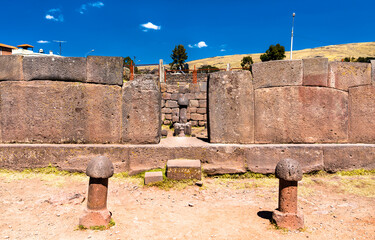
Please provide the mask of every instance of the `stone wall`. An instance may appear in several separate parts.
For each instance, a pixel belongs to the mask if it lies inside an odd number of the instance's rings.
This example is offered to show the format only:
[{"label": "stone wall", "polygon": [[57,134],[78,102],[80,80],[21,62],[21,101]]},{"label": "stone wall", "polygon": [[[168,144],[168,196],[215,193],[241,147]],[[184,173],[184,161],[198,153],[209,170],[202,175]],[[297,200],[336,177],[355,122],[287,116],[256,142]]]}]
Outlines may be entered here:
[{"label": "stone wall", "polygon": [[209,123],[209,137],[211,143],[352,143],[375,143],[375,96],[374,71],[374,64],[364,63],[328,62],[328,59],[320,58],[311,59],[278,61],[253,64],[253,75],[236,72],[227,72],[213,73],[208,80]]},{"label": "stone wall", "polygon": [[[160,139],[160,91],[155,78],[150,78],[146,75],[138,77],[130,84],[123,84],[123,58],[117,57],[103,57],[91,56],[87,58],[71,57],[40,57],[0,56],[0,143],[132,143],[136,144],[145,143],[158,143]],[[148,108],[143,107],[148,104],[152,105]],[[147,95],[147,104],[144,102]],[[136,128],[141,124],[142,128]]]},{"label": "stone wall", "polygon": [[162,95],[161,106],[162,107],[161,112],[162,124],[168,125],[179,121],[179,109],[178,98],[184,95],[189,99],[189,105],[187,109],[187,120],[194,126],[205,126],[207,119],[207,85],[206,81],[202,81],[195,84],[193,83],[182,82],[166,83],[161,83],[161,91]]}]

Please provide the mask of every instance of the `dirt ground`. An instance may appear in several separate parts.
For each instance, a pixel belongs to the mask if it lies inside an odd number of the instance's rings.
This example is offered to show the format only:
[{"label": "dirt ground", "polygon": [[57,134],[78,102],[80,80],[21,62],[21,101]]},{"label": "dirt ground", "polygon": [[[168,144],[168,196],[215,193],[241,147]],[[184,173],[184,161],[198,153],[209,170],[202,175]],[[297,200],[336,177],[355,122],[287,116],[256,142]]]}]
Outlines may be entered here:
[{"label": "dirt ground", "polygon": [[81,175],[65,175],[37,173],[11,172],[0,170],[0,239],[232,239],[375,239],[375,175],[357,176],[325,175],[305,176],[299,186],[299,209],[303,211],[305,219],[305,228],[300,231],[288,231],[276,228],[269,221],[271,213],[277,207],[278,191],[278,180],[273,178],[254,179],[203,178],[203,188],[193,185],[177,184],[174,188],[167,190],[156,187],[143,186],[141,178],[123,177],[112,177],[109,183],[108,208],[112,213],[116,226],[104,231],[77,230],[79,219],[86,205],[88,177]]}]

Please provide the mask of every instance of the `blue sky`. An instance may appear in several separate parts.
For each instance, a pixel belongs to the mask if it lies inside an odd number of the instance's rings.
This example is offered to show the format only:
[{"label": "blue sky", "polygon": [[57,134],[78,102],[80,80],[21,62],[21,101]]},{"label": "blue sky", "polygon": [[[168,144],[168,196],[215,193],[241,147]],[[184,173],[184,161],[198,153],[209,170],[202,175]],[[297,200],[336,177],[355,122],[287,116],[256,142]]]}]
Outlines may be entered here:
[{"label": "blue sky", "polygon": [[295,21],[294,50],[337,44],[375,41],[375,20],[374,16],[375,0],[350,1],[346,0],[324,0],[306,1],[302,0],[242,1],[194,1],[152,1],[88,0],[54,0],[32,1],[21,0],[17,1],[1,0],[1,20],[0,43],[15,45],[26,43],[36,46],[34,50],[42,48],[46,51],[58,52],[59,46],[52,40],[63,40],[62,56],[84,56],[92,49],[96,49],[92,55],[111,56],[135,56],[138,64],[157,63],[159,58],[169,63],[172,49],[179,44],[183,44],[187,50],[189,60],[226,55],[264,52],[272,44],[279,43],[290,51],[290,36],[292,21],[292,12],[296,13]]}]

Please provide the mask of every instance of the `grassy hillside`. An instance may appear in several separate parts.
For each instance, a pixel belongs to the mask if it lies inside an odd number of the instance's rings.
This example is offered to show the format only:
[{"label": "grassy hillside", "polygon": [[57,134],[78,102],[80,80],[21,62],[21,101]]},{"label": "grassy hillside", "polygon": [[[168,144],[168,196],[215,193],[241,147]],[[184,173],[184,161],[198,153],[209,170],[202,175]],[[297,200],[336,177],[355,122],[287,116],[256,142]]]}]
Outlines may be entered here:
[{"label": "grassy hillside", "polygon": [[[329,59],[329,61],[339,61],[346,57],[375,57],[375,42],[367,42],[363,43],[355,43],[347,44],[333,45],[309,49],[305,49],[296,51],[293,51],[293,59],[301,59],[319,57],[324,57]],[[227,63],[231,63],[231,67],[241,67],[240,63],[243,57],[248,55],[252,56],[254,62],[260,62],[260,55],[264,53],[258,53],[254,54],[244,54],[215,57],[191,61],[188,63],[191,69],[194,65],[197,67],[204,65],[212,65],[221,68],[226,68]],[[290,59],[290,53],[289,50],[286,54],[286,59]]]},{"label": "grassy hillside", "polygon": [[[346,57],[375,57],[375,42],[365,42],[361,43],[355,43],[335,45],[325,46],[316,48],[293,51],[293,59],[301,59],[319,57],[324,57],[329,59],[329,61],[339,61]],[[244,54],[221,56],[202,59],[187,62],[192,70],[194,65],[198,68],[203,65],[210,65],[215,66],[219,68],[226,68],[228,62],[233,68],[240,67],[240,63],[243,57],[248,55],[252,56],[254,62],[260,62],[260,55],[264,53],[257,53],[253,54]],[[153,69],[158,67],[156,66],[149,66],[145,67],[139,67],[139,69]],[[290,53],[289,50],[286,54],[286,59],[290,59]],[[166,65],[167,69],[170,65]]]}]

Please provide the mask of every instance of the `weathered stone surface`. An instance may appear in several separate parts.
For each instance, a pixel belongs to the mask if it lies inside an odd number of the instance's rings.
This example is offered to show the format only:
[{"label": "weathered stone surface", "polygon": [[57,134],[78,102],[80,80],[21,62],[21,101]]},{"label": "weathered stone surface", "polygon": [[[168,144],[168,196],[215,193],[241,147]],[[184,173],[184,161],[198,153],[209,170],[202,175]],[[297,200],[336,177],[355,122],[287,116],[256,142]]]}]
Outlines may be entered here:
[{"label": "weathered stone surface", "polygon": [[165,136],[164,137],[168,136],[168,131],[166,129],[162,129],[161,132],[161,136]]},{"label": "weathered stone surface", "polygon": [[163,113],[172,113],[172,109],[170,108],[165,108],[167,107],[161,109],[162,114]]},{"label": "weathered stone surface", "polygon": [[169,93],[164,92],[162,95],[162,98],[165,100],[170,100],[171,98],[171,94]]},{"label": "weathered stone surface", "polygon": [[203,115],[201,114],[195,113],[191,113],[191,115],[190,115],[192,120],[197,120],[195,121],[203,120]]},{"label": "weathered stone surface", "polygon": [[81,57],[54,57],[46,56],[48,57],[34,56],[25,56],[23,59],[23,72],[25,81],[32,80],[60,80],[69,81],[86,82],[86,59]]},{"label": "weathered stone surface", "polygon": [[160,139],[161,123],[161,108],[160,104],[161,100],[161,96],[160,91],[156,84],[158,77],[153,75],[137,75],[134,80],[124,84],[122,96],[123,101],[122,108],[122,142],[127,143],[141,144],[144,143],[159,143]]},{"label": "weathered stone surface", "polygon": [[302,169],[298,161],[288,158],[280,161],[278,163],[275,170],[275,176],[280,179],[282,179],[288,181],[301,181],[302,179],[303,174]]},{"label": "weathered stone surface", "polygon": [[207,98],[207,96],[206,92],[196,92],[195,95],[196,99],[201,100],[203,100]]},{"label": "weathered stone surface", "polygon": [[232,173],[243,173],[248,170],[259,173],[274,173],[277,162],[281,159],[291,157],[299,161],[304,173],[323,169],[333,172],[343,170],[360,169],[358,168],[375,169],[375,144],[295,144],[263,145],[210,144],[195,138],[185,138],[183,142],[178,138],[167,137],[161,140],[160,144],[152,145],[102,144],[0,144],[0,168],[19,170],[27,168],[46,167],[50,164],[64,170],[75,172],[85,172],[88,163],[94,156],[105,155],[110,159],[114,166],[115,174],[124,171],[134,174],[157,168],[164,168],[168,159],[184,158],[201,160],[204,172],[209,175]]},{"label": "weathered stone surface", "polygon": [[326,145],[323,147],[324,157],[324,170],[331,172],[335,172],[343,170],[351,170],[363,168],[366,169],[375,169],[375,144],[353,144],[349,145],[343,144],[341,145]]},{"label": "weathered stone surface", "polygon": [[0,128],[0,138],[2,142],[45,143],[120,143],[121,111],[121,88],[117,86],[113,86],[95,85],[83,83],[57,82],[55,81],[32,81],[28,82],[0,82],[1,113]]},{"label": "weathered stone surface", "polygon": [[211,74],[208,81],[209,89],[208,101],[209,121],[209,139],[211,143],[254,143],[254,93],[251,79],[251,75],[249,71],[242,71],[234,72],[230,72],[218,72]]},{"label": "weathered stone surface", "polygon": [[349,142],[354,143],[375,143],[375,86],[371,85],[355,87],[349,89]]},{"label": "weathered stone surface", "polygon": [[170,93],[178,93],[179,87],[177,85],[173,85],[169,84],[167,86],[167,92]]},{"label": "weathered stone surface", "polygon": [[200,160],[180,159],[177,159],[173,160],[168,160],[167,163],[167,177],[170,179],[176,180],[191,179],[196,179],[201,180],[201,164]]},{"label": "weathered stone surface", "polygon": [[22,56],[12,55],[1,55],[0,58],[0,81],[3,80],[9,80],[14,81],[19,80],[23,80],[23,69],[22,64],[23,58]]},{"label": "weathered stone surface", "polygon": [[157,182],[163,181],[163,173],[160,171],[156,171],[158,172],[146,172],[145,174],[144,183],[145,185]]},{"label": "weathered stone surface", "polygon": [[91,56],[87,56],[87,82],[112,85],[116,85],[123,86],[123,64],[124,62],[122,57],[113,57]]},{"label": "weathered stone surface", "polygon": [[321,170],[324,168],[323,156],[323,152],[322,147],[314,145],[298,144],[269,144],[265,145],[254,145],[250,147],[245,148],[244,151],[247,169],[248,170],[254,172],[265,174],[275,173],[275,169],[278,162],[286,158],[292,158],[296,160],[301,164],[302,170],[304,173],[309,172]]},{"label": "weathered stone surface", "polygon": [[114,171],[114,167],[111,161],[105,156],[97,156],[92,159],[88,164],[86,171],[86,175],[93,178],[109,178],[113,176]]},{"label": "weathered stone surface", "polygon": [[171,100],[178,101],[179,97],[179,93],[172,93],[171,96]]},{"label": "weathered stone surface", "polygon": [[205,100],[199,100],[199,107],[202,108],[206,108],[207,106],[207,101]]},{"label": "weathered stone surface", "polygon": [[85,209],[82,217],[80,217],[79,221],[79,225],[81,225],[87,228],[101,226],[107,226],[109,223],[111,218],[111,214],[110,213],[107,209],[101,210],[95,210]]},{"label": "weathered stone surface", "polygon": [[189,102],[190,107],[199,107],[199,101],[197,100],[190,100],[190,104]]},{"label": "weathered stone surface", "polygon": [[178,103],[180,107],[184,107],[186,108],[189,104],[189,99],[184,95],[178,98]]},{"label": "weathered stone surface", "polygon": [[372,78],[372,85],[375,86],[375,60],[371,60],[371,66],[372,72],[371,70],[372,74],[371,72]]},{"label": "weathered stone surface", "polygon": [[342,62],[329,62],[329,87],[331,87],[346,91],[351,87],[363,85],[367,85],[371,84],[371,65],[368,63],[364,63]]},{"label": "weathered stone surface", "polygon": [[179,114],[179,122],[182,123],[187,123],[187,108],[181,108]]},{"label": "weathered stone surface", "polygon": [[291,86],[289,87],[279,87],[259,89],[255,90],[255,141],[258,143],[331,143],[346,142],[348,133],[348,93],[334,89],[315,87]]},{"label": "weathered stone surface", "polygon": [[302,60],[282,60],[278,61],[273,61],[258,63],[253,64],[252,68],[254,89],[268,87],[283,86],[302,85],[303,73],[302,64]]},{"label": "weathered stone surface", "polygon": [[206,108],[198,108],[197,111],[197,113],[201,114],[205,114],[207,110]]},{"label": "weathered stone surface", "polygon": [[321,86],[326,87],[328,83],[328,58],[311,58],[307,59],[303,59],[303,85],[308,86]]},{"label": "weathered stone surface", "polygon": [[168,101],[167,99],[166,104],[165,106],[169,108],[178,108],[178,104],[177,101],[169,100]]},{"label": "weathered stone surface", "polygon": [[300,213],[294,214],[296,213],[286,213],[276,210],[274,210],[272,216],[272,218],[275,222],[278,227],[294,230],[300,229],[304,227],[304,218],[303,214],[299,212]]}]

